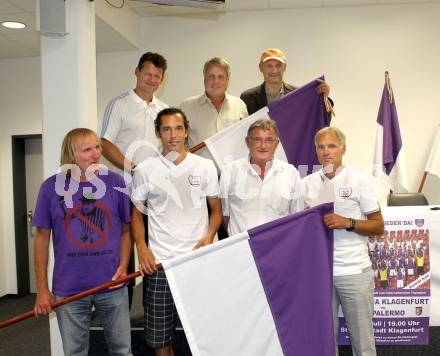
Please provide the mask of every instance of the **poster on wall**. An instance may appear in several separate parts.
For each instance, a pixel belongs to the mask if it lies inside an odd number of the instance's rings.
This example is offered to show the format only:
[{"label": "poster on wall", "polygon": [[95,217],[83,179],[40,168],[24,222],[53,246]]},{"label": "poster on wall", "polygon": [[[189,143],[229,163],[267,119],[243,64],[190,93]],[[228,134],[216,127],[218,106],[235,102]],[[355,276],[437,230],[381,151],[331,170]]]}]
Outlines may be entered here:
[{"label": "poster on wall", "polygon": [[[429,219],[423,216],[417,216],[409,214],[395,215],[389,215],[384,210],[385,231],[382,236],[368,236],[368,250],[373,269],[375,289],[374,294],[374,311],[373,324],[375,333],[376,345],[421,345],[429,343],[430,290],[430,261],[429,240],[431,227]],[[340,322],[339,339],[339,344],[343,345],[350,344],[348,332],[342,312],[339,311]]]}]

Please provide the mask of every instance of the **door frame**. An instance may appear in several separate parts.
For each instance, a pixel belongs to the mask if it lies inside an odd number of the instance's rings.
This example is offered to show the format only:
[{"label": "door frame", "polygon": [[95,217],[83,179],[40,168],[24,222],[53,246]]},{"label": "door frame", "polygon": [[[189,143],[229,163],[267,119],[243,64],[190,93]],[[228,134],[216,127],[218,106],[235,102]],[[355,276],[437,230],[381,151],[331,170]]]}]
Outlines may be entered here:
[{"label": "door frame", "polygon": [[38,138],[42,139],[42,134],[30,134],[28,135],[12,135],[11,139],[12,145],[12,159],[13,181],[13,196],[14,216],[15,238],[16,262],[17,290],[17,295],[22,296],[30,294],[29,258],[28,243],[27,201],[26,197],[25,140],[32,138]]}]

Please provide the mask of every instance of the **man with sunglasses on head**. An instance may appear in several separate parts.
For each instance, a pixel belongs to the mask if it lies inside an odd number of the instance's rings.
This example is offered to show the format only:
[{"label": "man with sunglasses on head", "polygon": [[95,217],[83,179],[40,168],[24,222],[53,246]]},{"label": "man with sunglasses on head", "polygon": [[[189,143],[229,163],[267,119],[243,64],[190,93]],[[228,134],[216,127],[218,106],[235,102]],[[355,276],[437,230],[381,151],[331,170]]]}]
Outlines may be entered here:
[{"label": "man with sunglasses on head", "polygon": [[220,183],[223,213],[223,227],[228,230],[229,236],[245,231],[251,228],[302,209],[302,205],[298,195],[299,189],[297,189],[300,179],[299,173],[294,166],[273,157],[279,142],[278,129],[274,121],[267,119],[261,119],[254,122],[249,128],[245,139],[249,152],[249,156],[232,162],[226,165],[222,172]]}]

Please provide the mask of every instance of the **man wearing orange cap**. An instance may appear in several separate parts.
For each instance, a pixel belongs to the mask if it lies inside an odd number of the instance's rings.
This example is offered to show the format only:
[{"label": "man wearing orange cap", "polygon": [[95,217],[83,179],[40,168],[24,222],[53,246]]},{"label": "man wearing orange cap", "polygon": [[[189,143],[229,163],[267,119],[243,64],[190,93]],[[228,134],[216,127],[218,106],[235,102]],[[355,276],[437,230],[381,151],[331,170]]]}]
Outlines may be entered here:
[{"label": "man wearing orange cap", "polygon": [[[282,51],[278,49],[267,49],[262,54],[260,59],[259,68],[263,75],[264,81],[261,85],[251,88],[243,92],[240,97],[246,104],[248,113],[250,115],[297,88],[283,81],[283,76],[286,69],[286,58]],[[318,94],[329,96],[330,88],[326,82],[322,81],[316,88]]]}]

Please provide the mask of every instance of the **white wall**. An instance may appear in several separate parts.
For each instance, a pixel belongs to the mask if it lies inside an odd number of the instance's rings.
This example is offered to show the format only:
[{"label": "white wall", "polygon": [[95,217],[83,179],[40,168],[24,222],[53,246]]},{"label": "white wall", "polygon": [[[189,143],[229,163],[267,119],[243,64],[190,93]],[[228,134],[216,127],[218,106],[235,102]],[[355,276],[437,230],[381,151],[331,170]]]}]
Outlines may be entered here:
[{"label": "white wall", "polygon": [[9,293],[16,293],[16,280],[15,241],[14,234],[12,163],[12,153],[11,136],[13,135],[41,133],[41,93],[40,62],[39,58],[22,58],[20,59],[8,59],[0,61],[0,109],[0,198],[0,270],[0,296]]},{"label": "white wall", "polygon": [[[437,64],[440,57],[440,43],[437,39],[440,29],[437,16],[440,11],[440,4],[425,5],[407,5],[317,9],[238,12],[205,19],[167,17],[145,18],[142,25],[145,50],[153,50],[165,55],[169,63],[166,81],[158,95],[170,105],[177,105],[186,97],[200,93],[203,88],[201,71],[204,62],[210,57],[221,56],[229,60],[232,67],[230,94],[239,95],[244,89],[262,82],[257,67],[259,56],[262,50],[269,47],[277,47],[284,50],[289,60],[286,80],[293,84],[300,85],[324,73],[331,87],[331,95],[335,102],[336,117],[333,122],[348,133],[347,162],[363,165],[371,163],[376,119],[384,82],[384,70],[390,70],[406,153],[410,190],[417,190],[435,130],[440,120],[440,113],[437,109],[439,73]],[[0,60],[0,195],[0,267],[3,272],[0,276],[0,296],[9,293],[16,293],[12,182],[11,135],[41,133],[41,86],[39,58]],[[141,52],[98,53],[97,62],[98,117],[102,117],[107,101],[134,86],[134,69]],[[433,203],[440,203],[440,179],[429,177],[426,192]]]}]

